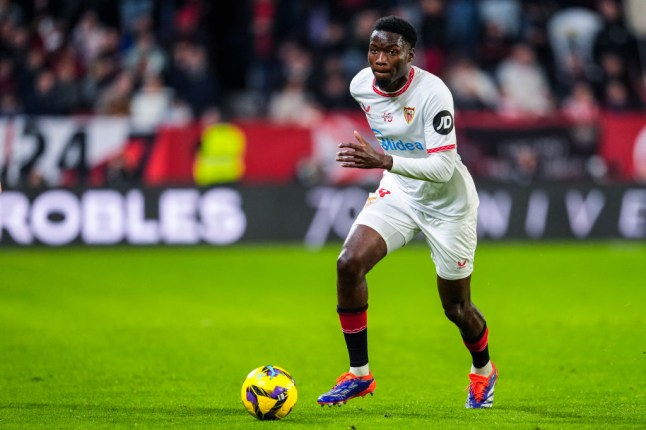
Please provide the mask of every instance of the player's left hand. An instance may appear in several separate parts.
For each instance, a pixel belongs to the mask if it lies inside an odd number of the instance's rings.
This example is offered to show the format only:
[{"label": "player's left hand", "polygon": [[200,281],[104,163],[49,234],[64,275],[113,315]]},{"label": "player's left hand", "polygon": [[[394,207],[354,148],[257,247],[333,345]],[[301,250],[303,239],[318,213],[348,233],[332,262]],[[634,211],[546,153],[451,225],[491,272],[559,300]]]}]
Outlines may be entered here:
[{"label": "player's left hand", "polygon": [[380,168],[389,170],[392,166],[392,157],[388,155],[379,153],[368,144],[362,136],[355,130],[354,135],[358,143],[343,143],[339,144],[340,151],[337,152],[336,161],[341,163],[342,167],[367,169]]}]

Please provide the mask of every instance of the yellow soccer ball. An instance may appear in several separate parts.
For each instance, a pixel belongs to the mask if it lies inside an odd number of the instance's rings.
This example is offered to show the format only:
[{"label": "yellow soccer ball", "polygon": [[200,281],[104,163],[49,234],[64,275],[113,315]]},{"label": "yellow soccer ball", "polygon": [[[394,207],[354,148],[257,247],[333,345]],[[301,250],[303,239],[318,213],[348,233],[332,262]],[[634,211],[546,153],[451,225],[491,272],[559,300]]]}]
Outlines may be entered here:
[{"label": "yellow soccer ball", "polygon": [[298,395],[296,386],[294,380],[290,374],[282,368],[277,366],[268,365],[252,370],[243,383],[241,391],[241,398],[245,407],[250,414],[261,420],[277,420],[286,417],[292,410],[297,400]]}]

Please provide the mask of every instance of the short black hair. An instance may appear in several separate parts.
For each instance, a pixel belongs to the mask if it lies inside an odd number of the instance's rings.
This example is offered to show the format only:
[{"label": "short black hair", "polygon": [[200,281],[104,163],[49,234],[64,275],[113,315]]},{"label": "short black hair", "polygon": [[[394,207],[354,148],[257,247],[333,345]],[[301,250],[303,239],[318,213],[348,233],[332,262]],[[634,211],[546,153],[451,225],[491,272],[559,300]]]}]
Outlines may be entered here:
[{"label": "short black hair", "polygon": [[404,40],[410,44],[411,48],[414,48],[417,40],[417,33],[414,27],[407,21],[401,18],[394,16],[387,16],[378,19],[375,24],[374,31],[385,31],[401,35]]}]

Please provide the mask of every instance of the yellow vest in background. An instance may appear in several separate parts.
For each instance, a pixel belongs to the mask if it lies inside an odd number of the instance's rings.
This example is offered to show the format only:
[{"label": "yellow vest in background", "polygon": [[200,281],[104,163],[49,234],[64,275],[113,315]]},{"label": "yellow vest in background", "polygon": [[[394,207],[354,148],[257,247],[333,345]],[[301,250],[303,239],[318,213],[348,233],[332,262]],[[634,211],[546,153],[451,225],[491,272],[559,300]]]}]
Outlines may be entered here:
[{"label": "yellow vest in background", "polygon": [[212,184],[239,181],[244,173],[244,158],[246,143],[245,135],[240,128],[232,124],[224,123],[219,123],[207,127],[202,134],[201,145],[197,155],[194,170],[194,178],[197,185],[208,185]]}]

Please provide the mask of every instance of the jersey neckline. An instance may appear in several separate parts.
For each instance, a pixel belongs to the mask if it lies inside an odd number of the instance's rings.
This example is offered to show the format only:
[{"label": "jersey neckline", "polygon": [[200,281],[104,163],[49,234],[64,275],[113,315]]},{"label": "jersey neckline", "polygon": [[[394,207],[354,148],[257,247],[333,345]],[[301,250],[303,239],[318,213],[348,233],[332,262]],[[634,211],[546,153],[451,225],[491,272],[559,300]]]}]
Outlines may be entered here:
[{"label": "jersey neckline", "polygon": [[409,74],[408,79],[404,86],[395,92],[386,92],[379,89],[376,85],[376,78],[373,78],[372,87],[373,91],[377,94],[384,97],[396,97],[404,93],[410,86],[412,82],[413,78],[415,74],[415,70],[412,65]]}]

